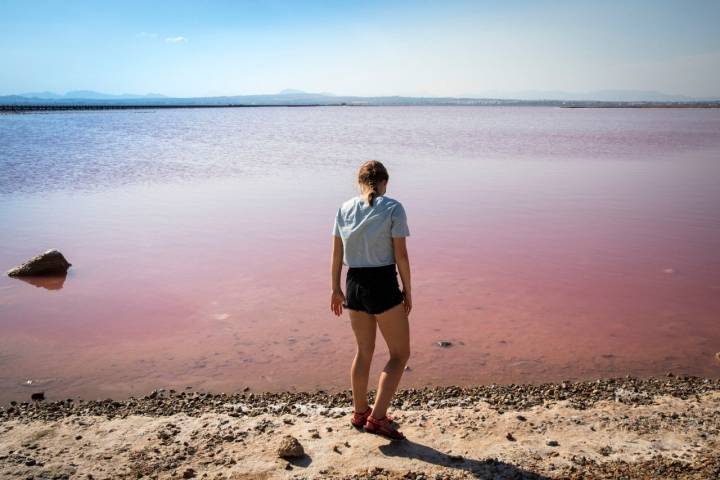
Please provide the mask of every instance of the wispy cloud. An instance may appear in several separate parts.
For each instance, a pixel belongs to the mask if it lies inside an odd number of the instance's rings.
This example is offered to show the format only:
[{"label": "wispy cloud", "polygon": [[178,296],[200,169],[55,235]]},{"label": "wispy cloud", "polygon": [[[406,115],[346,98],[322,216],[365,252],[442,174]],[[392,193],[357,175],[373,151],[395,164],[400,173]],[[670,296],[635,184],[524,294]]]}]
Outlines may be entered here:
[{"label": "wispy cloud", "polygon": [[166,43],[172,43],[177,44],[186,43],[188,42],[187,38],[186,38],[182,36],[177,36],[175,37],[166,37],[165,40]]},{"label": "wispy cloud", "polygon": [[158,38],[159,35],[157,33],[145,32],[141,32],[136,36],[143,38],[149,38],[153,39]]}]

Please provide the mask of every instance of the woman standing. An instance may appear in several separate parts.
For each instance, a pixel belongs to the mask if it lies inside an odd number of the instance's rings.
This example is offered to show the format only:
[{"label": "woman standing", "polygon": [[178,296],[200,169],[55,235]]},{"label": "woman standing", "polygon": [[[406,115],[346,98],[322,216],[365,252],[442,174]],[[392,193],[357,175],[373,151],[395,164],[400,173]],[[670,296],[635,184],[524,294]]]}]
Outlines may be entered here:
[{"label": "woman standing", "polygon": [[[408,316],[412,307],[409,258],[406,247],[406,237],[410,235],[404,208],[400,202],[385,195],[389,174],[381,162],[372,160],[364,163],[360,168],[357,180],[361,193],[343,203],[337,211],[333,232],[331,311],[340,316],[344,307],[348,311],[358,347],[351,369],[351,380],[353,399],[353,414],[351,422],[354,426],[398,440],[406,437],[393,426],[391,417],[387,415],[387,409],[400,381],[410,354]],[[375,402],[372,408],[368,405],[367,392],[371,362],[374,351],[377,326],[381,331],[389,350],[390,358],[380,376]],[[348,266],[346,281],[346,296],[341,289],[341,272],[343,264]],[[399,271],[404,289],[400,289],[397,277]]]}]

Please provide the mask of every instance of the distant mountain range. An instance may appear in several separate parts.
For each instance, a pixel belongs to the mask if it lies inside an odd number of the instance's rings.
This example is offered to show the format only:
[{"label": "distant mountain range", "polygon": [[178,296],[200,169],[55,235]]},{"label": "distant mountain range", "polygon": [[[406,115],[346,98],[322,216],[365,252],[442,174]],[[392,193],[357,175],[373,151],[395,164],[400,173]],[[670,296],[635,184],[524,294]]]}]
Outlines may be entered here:
[{"label": "distant mountain range", "polygon": [[286,89],[274,94],[203,97],[169,97],[154,93],[142,95],[130,94],[109,94],[92,91],[73,91],[62,94],[50,92],[35,92],[16,95],[0,96],[0,105],[16,105],[21,106],[44,105],[55,106],[70,105],[179,106],[290,105],[488,105],[552,105],[591,106],[599,102],[640,104],[647,103],[681,103],[686,104],[719,102],[719,98],[701,99],[650,91],[609,90],[580,93],[574,93],[555,91],[537,91],[509,92],[491,91],[459,97],[409,96],[340,96],[329,93],[310,93],[293,89]]},{"label": "distant mountain range", "polygon": [[117,95],[85,90],[79,90],[77,91],[70,91],[64,94],[59,94],[52,92],[37,92],[23,93],[15,95],[20,97],[31,98],[56,100],[61,99],[82,99],[105,100],[130,99],[139,99],[164,98],[165,96],[161,94],[151,93],[145,95],[125,94],[121,94]]}]

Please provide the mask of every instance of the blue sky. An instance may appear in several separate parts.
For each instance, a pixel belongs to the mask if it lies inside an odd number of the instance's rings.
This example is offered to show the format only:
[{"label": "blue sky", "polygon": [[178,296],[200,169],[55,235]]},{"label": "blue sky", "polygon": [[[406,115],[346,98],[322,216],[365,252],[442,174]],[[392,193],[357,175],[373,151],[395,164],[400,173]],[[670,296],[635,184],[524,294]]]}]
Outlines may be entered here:
[{"label": "blue sky", "polygon": [[95,90],[110,93],[161,93],[174,96],[193,96],[271,93],[287,88],[352,95],[473,95],[487,92],[629,90],[654,90],[697,97],[720,97],[720,1],[497,1],[256,1],[70,1],[0,0],[0,94],[42,91]]}]

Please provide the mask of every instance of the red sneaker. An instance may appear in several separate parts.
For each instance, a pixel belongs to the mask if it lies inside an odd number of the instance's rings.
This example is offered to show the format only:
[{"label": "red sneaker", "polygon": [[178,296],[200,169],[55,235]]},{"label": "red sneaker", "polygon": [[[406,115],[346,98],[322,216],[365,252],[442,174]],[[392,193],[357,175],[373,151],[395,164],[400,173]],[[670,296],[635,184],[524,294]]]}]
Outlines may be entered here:
[{"label": "red sneaker", "polygon": [[370,433],[379,434],[394,440],[402,440],[406,438],[402,433],[392,426],[390,419],[386,416],[380,419],[376,419],[370,414],[365,425],[365,431]]},{"label": "red sneaker", "polygon": [[[373,408],[369,407],[365,412],[360,413],[353,410],[353,414],[351,420],[351,424],[356,427],[363,427],[365,424],[369,415],[370,415]],[[393,417],[387,414],[386,417],[391,423],[393,421]]]},{"label": "red sneaker", "polygon": [[360,428],[364,426],[372,410],[369,406],[366,411],[361,413],[353,410],[353,414],[351,420],[351,424],[355,427]]}]

